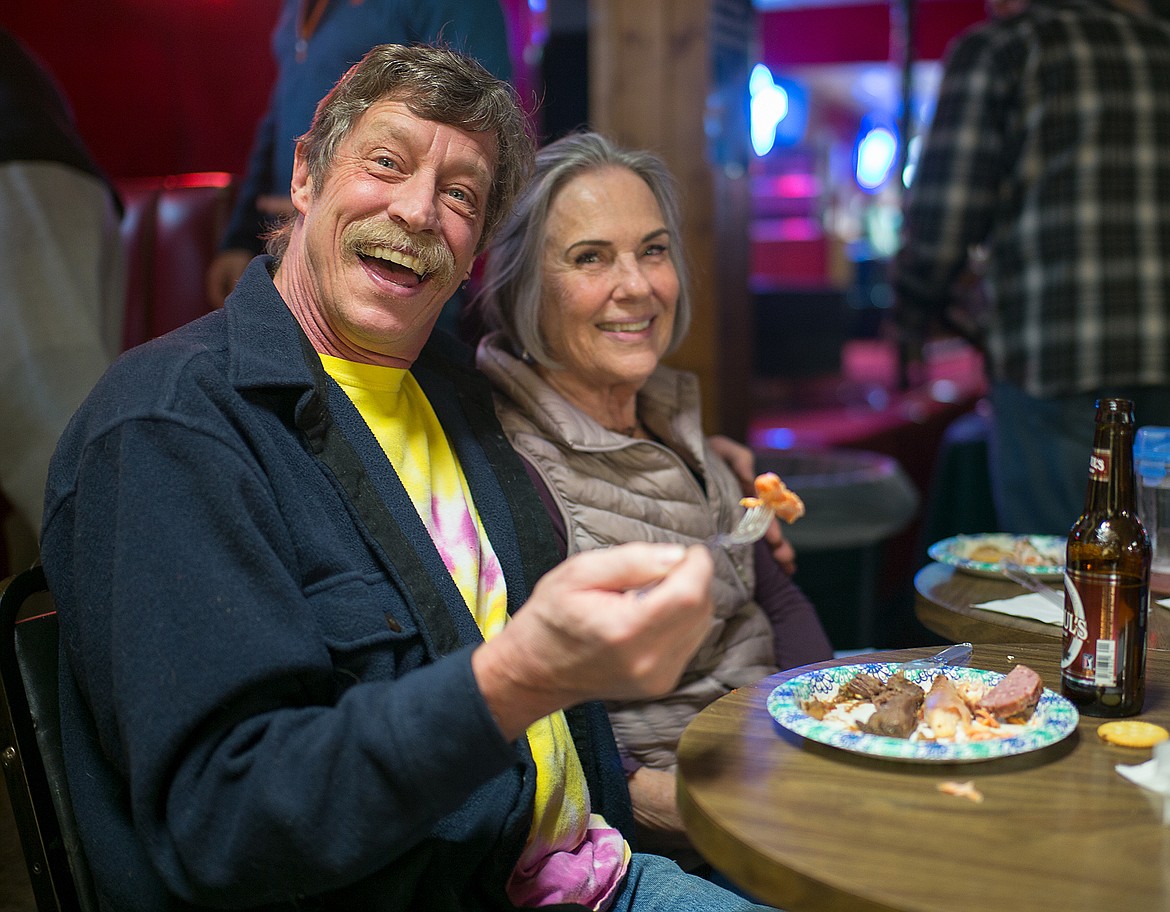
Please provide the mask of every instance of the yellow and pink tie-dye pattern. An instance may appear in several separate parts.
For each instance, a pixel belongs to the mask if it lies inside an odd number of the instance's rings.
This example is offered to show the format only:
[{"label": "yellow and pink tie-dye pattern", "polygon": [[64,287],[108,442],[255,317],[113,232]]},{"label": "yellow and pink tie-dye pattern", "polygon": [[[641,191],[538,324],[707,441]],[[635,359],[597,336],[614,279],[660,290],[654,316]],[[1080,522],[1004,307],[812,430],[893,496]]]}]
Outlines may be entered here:
[{"label": "yellow and pink tie-dye pattern", "polygon": [[[502,569],[477,513],[465,477],[443,429],[418,383],[407,370],[352,362],[321,355],[325,369],[347,393],[393,465],[486,641],[496,635],[507,621],[507,596]],[[508,883],[509,899],[518,906],[531,908],[558,903],[574,902],[599,911],[608,908],[622,881],[630,859],[630,849],[620,833],[591,811],[587,785],[563,712],[556,712],[530,725],[527,735],[537,772],[533,820],[528,841]]]}]

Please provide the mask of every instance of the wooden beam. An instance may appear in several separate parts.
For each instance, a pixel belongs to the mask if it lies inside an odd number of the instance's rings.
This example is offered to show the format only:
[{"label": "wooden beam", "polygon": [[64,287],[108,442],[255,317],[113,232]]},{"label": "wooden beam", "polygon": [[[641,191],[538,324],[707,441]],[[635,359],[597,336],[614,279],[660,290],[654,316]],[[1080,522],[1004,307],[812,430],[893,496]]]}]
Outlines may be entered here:
[{"label": "wooden beam", "polygon": [[696,373],[702,384],[704,423],[707,430],[745,439],[751,404],[751,298],[748,286],[750,196],[748,180],[747,82],[755,33],[755,14],[748,0],[592,0],[589,37],[590,125],[628,147],[650,149],[661,155],[681,184],[684,222],[682,244],[690,267],[695,317],[688,337],[669,363]]}]

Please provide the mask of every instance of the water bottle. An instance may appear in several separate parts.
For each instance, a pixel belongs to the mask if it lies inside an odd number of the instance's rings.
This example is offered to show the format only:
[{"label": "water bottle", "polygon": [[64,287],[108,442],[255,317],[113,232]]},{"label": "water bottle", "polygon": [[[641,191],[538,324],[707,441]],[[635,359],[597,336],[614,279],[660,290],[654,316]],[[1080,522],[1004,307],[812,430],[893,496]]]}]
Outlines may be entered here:
[{"label": "water bottle", "polygon": [[1145,426],[1137,430],[1134,447],[1134,455],[1138,500],[1138,513],[1150,539],[1152,555],[1150,589],[1162,596],[1170,594],[1170,427]]}]

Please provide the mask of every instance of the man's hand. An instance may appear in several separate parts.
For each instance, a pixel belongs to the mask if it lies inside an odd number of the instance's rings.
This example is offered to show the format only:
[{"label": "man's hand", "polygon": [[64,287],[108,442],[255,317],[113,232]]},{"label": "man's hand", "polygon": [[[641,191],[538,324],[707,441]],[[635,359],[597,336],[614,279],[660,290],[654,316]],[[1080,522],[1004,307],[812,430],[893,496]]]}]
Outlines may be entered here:
[{"label": "man's hand", "polygon": [[622,699],[659,696],[673,689],[694,652],[708,633],[713,612],[710,594],[713,561],[706,547],[635,543],[576,554],[542,577],[528,601],[497,636],[473,652],[472,667],[481,690],[504,736],[511,740],[521,735],[530,723],[554,711],[594,699]]},{"label": "man's hand", "polygon": [[205,285],[208,302],[214,308],[222,307],[226,298],[234,288],[238,280],[253,257],[252,252],[241,249],[228,249],[219,252],[214,258],[208,268]]},{"label": "man's hand", "polygon": [[[708,442],[714,452],[727,463],[740,482],[745,497],[756,495],[754,480],[756,475],[754,453],[750,448],[722,435],[714,435],[708,438]],[[791,576],[796,570],[796,555],[792,544],[784,537],[780,523],[774,519],[769,526],[764,537],[766,542],[770,545],[773,557],[785,572]]]}]

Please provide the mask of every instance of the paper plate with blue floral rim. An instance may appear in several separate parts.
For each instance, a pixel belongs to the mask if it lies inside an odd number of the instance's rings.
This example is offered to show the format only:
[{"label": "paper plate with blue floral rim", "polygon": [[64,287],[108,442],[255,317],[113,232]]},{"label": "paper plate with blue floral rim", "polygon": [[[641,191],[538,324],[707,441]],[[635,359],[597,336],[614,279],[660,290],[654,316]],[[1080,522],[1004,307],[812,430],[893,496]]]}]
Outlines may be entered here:
[{"label": "paper plate with blue floral rim", "polygon": [[1063,578],[1066,542],[1065,537],[1048,535],[1016,535],[1003,533],[957,535],[934,543],[927,550],[931,559],[971,574],[992,577],[1005,577],[1004,565],[1007,561],[1016,564],[1028,575],[1049,580]]},{"label": "paper plate with blue floral rim", "polygon": [[[1080,716],[1070,701],[1045,688],[1032,716],[1025,725],[1013,726],[1013,734],[1007,737],[975,741],[908,740],[851,730],[836,722],[819,720],[805,712],[803,705],[812,698],[831,699],[839,687],[861,672],[884,680],[899,670],[900,663],[868,663],[839,666],[805,672],[777,686],[768,697],[767,710],[778,725],[807,739],[847,751],[890,760],[929,763],[959,763],[983,761],[1040,750],[1066,738],[1075,730]],[[991,671],[967,668],[948,668],[943,673],[956,681],[977,681],[991,687],[1005,676]],[[910,672],[909,679],[928,689],[931,681],[940,671]]]}]

